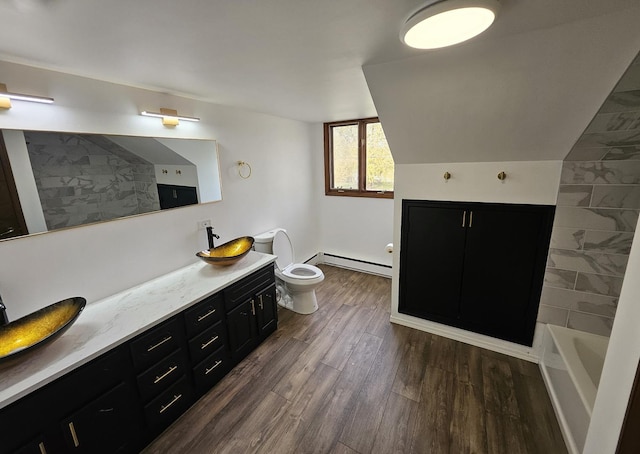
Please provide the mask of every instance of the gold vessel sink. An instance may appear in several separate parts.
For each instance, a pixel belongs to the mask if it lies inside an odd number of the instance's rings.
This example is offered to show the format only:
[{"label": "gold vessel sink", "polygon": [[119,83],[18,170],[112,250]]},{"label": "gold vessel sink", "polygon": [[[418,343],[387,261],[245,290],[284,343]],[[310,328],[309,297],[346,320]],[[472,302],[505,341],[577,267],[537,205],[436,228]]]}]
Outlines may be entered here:
[{"label": "gold vessel sink", "polygon": [[28,352],[53,340],[66,331],[77,318],[85,307],[86,299],[79,297],[74,297],[57,302],[28,315],[4,325],[0,325],[0,362],[12,359],[24,353]]},{"label": "gold vessel sink", "polygon": [[196,253],[197,256],[204,261],[212,265],[227,266],[234,264],[244,257],[251,249],[254,243],[254,238],[249,236],[243,236],[208,250],[204,250]]}]

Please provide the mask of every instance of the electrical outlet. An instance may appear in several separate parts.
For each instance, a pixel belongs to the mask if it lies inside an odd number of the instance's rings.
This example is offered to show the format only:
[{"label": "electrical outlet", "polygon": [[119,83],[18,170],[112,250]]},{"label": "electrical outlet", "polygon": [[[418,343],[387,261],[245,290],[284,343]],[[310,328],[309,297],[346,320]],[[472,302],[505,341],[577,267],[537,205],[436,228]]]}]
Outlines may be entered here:
[{"label": "electrical outlet", "polygon": [[207,228],[207,227],[211,227],[211,220],[207,219],[208,220],[202,220],[197,222],[198,228],[199,230],[203,230]]}]

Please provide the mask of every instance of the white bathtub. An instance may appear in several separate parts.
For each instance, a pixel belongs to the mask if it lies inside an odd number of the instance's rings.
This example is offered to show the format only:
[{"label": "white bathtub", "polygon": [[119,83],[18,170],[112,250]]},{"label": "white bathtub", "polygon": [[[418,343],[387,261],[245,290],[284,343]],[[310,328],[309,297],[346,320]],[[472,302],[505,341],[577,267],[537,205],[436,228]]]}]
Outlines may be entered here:
[{"label": "white bathtub", "polygon": [[609,338],[580,331],[547,324],[544,340],[544,350],[540,367],[568,448],[574,454],[578,454],[582,452],[596,396]]}]

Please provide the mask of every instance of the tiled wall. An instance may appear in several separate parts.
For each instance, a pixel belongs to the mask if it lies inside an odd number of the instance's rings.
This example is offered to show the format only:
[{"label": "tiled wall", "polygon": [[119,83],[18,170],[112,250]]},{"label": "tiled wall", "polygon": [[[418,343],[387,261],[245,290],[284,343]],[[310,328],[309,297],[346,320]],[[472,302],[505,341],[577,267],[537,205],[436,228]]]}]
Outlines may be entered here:
[{"label": "tiled wall", "polygon": [[633,237],[640,210],[640,55],[630,67],[566,158],[563,166],[556,213],[538,320],[603,335],[610,334]]},{"label": "tiled wall", "polygon": [[25,131],[25,138],[46,222],[49,229],[67,227],[152,211],[159,209],[154,166],[146,161],[101,136]]}]

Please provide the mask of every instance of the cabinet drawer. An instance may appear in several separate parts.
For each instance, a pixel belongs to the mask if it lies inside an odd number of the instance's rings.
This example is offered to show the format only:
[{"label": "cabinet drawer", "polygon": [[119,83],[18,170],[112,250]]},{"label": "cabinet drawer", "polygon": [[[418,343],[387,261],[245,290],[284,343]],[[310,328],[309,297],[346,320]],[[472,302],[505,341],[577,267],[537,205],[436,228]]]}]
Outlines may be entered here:
[{"label": "cabinet drawer", "polygon": [[137,383],[140,395],[143,401],[146,401],[158,394],[180,378],[185,372],[187,368],[184,354],[181,350],[177,350],[166,358],[157,363],[137,377]]},{"label": "cabinet drawer", "polygon": [[149,427],[154,428],[167,425],[177,418],[192,402],[192,389],[187,379],[184,376],[150,403],[144,407],[145,418]]},{"label": "cabinet drawer", "polygon": [[183,345],[183,330],[179,318],[175,318],[153,329],[131,342],[130,346],[134,365],[137,370],[141,370],[149,366],[163,358]]},{"label": "cabinet drawer", "polygon": [[229,312],[242,303],[249,297],[257,293],[262,289],[268,286],[275,281],[274,270],[273,264],[272,264],[241,280],[239,282],[224,290],[224,299],[226,312]]},{"label": "cabinet drawer", "polygon": [[[123,380],[131,366],[125,349],[121,348],[116,348],[77,370],[72,372],[50,385],[51,394],[60,394],[66,396],[72,392],[75,401],[86,401],[109,389]],[[86,385],[91,382],[91,386]]]},{"label": "cabinet drawer", "polygon": [[197,304],[193,307],[184,312],[186,332],[188,339],[199,333],[203,330],[221,320],[223,309],[223,299],[222,294],[217,294]]},{"label": "cabinet drawer", "polygon": [[222,378],[226,373],[229,370],[230,364],[229,356],[226,348],[222,347],[208,357],[196,366],[193,370],[194,380],[196,385],[196,389],[200,392],[205,392]]},{"label": "cabinet drawer", "polygon": [[226,329],[222,322],[218,322],[218,323],[194,338],[189,343],[189,350],[192,363],[196,363],[221,347],[226,345]]}]

